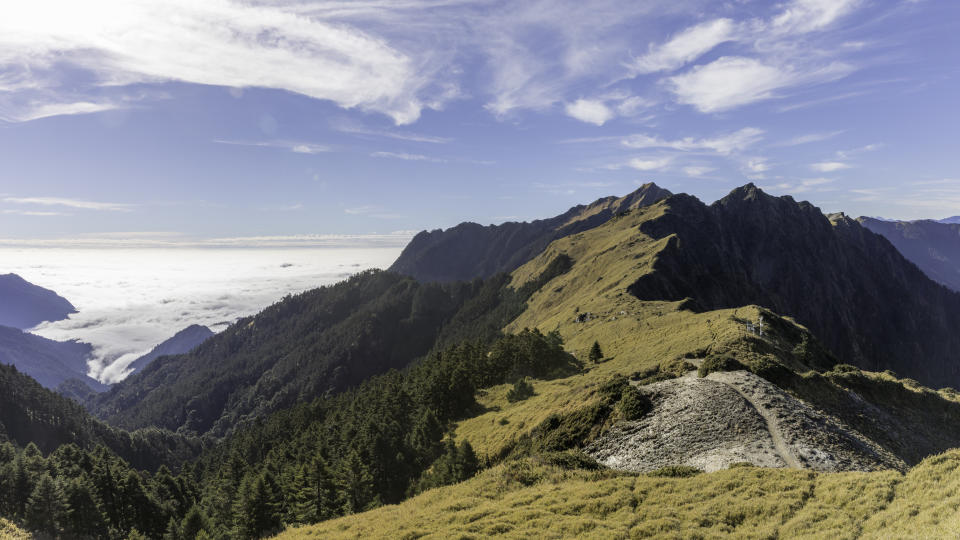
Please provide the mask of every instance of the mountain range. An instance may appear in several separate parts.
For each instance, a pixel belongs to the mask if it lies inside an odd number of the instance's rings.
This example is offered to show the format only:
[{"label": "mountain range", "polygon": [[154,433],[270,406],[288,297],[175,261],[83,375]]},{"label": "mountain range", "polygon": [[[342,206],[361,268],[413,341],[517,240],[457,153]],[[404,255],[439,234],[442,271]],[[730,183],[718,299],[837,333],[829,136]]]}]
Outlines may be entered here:
[{"label": "mountain range", "polygon": [[908,259],[914,263],[932,279],[956,291],[960,291],[960,221],[953,218],[939,221],[928,220],[906,221],[881,221],[871,218],[862,217],[857,220],[866,228],[886,238]]},{"label": "mountain range", "polygon": [[[960,294],[938,283],[867,223],[745,185],[711,204],[649,184],[626,196],[605,198],[546,220],[486,227],[470,224],[418,234],[389,271],[366,271],[337,284],[290,296],[210,337],[202,328],[187,329],[174,343],[201,343],[182,355],[167,346],[125,380],[85,401],[89,414],[10,367],[0,369],[1,422],[15,449],[0,446],[0,489],[12,477],[40,487],[44,470],[63,483],[89,483],[93,524],[70,523],[68,530],[119,538],[138,530],[148,537],[262,538],[286,529],[285,537],[516,536],[659,536],[824,537],[855,529],[869,535],[941,537],[956,529],[954,506],[960,502],[960,397],[960,363],[953,352],[960,348]],[[0,499],[0,515],[23,526],[33,487]],[[69,446],[75,426],[84,426],[78,450]],[[28,447],[32,437],[42,442],[46,458]],[[119,456],[150,472],[132,471]]]}]

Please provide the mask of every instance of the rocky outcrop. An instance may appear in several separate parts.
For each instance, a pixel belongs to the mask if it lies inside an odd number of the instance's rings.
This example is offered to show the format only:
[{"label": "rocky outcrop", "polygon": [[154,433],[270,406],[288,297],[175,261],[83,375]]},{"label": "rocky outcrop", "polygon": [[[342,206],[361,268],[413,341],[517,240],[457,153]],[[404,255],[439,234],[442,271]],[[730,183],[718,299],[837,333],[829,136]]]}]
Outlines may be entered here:
[{"label": "rocky outcrop", "polygon": [[697,378],[695,371],[683,377],[639,387],[653,404],[652,410],[638,421],[621,421],[587,447],[585,451],[602,464],[614,469],[646,472],[673,465],[692,466],[708,472],[727,468],[736,463],[750,463],[756,466],[802,468],[825,472],[848,471],[865,471],[893,468],[906,469],[904,461],[840,421],[791,396],[773,384],[747,371],[713,372],[705,378]]},{"label": "rocky outcrop", "polygon": [[422,282],[447,282],[485,278],[501,272],[510,272],[542,252],[550,242],[601,225],[619,213],[649,205],[669,197],[671,193],[650,182],[627,196],[602,198],[589,205],[576,206],[556,217],[530,222],[509,222],[498,225],[484,226],[467,221],[447,230],[422,231],[415,236],[391,267],[391,271],[410,276]]}]

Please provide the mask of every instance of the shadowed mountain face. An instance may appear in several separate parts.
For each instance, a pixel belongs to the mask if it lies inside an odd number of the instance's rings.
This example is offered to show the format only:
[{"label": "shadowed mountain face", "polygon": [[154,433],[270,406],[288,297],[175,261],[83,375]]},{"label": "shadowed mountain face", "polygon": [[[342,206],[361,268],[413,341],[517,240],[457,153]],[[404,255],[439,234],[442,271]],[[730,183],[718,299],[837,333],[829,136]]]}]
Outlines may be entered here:
[{"label": "shadowed mountain face", "polygon": [[692,309],[705,310],[756,304],[796,318],[845,361],[874,370],[892,369],[936,387],[960,385],[960,362],[955,355],[960,348],[960,296],[927,278],[916,266],[905,259],[888,241],[841,214],[827,218],[815,206],[786,197],[770,197],[750,183],[709,206],[692,197],[680,194],[667,200],[665,213],[640,225],[640,232],[667,243],[654,262],[654,271],[638,278],[628,290],[641,300],[679,300],[690,297]]},{"label": "shadowed mountain face", "polygon": [[21,329],[27,329],[47,321],[56,321],[64,319],[69,315],[76,312],[74,306],[53,291],[31,284],[15,274],[0,275],[0,326],[6,326]]},{"label": "shadowed mountain face", "polygon": [[0,326],[0,364],[14,365],[19,371],[32,377],[46,388],[54,389],[66,381],[73,379],[80,381],[93,391],[98,392],[105,390],[106,386],[87,376],[87,360],[91,351],[90,345],[74,341],[60,342],[23,332],[19,329]]},{"label": "shadowed mountain face", "polygon": [[948,218],[939,222],[930,220],[904,222],[900,221],[882,221],[862,216],[857,221],[866,228],[885,237],[909,260],[915,264],[932,279],[956,291],[960,291],[960,221],[949,221],[957,218]]},{"label": "shadowed mountain face", "polygon": [[606,197],[586,206],[579,205],[556,217],[530,222],[510,222],[499,225],[482,226],[476,223],[466,222],[446,230],[423,231],[414,237],[391,267],[391,271],[410,276],[422,282],[447,282],[489,277],[500,272],[510,272],[540,253],[550,242],[600,225],[622,212],[655,203],[672,194],[650,182],[625,197]]},{"label": "shadowed mountain face", "polygon": [[421,284],[412,279],[388,272],[364,272],[338,284],[287,297],[253,317],[243,318],[187,354],[160,357],[86,404],[95,414],[117,426],[134,429],[153,426],[198,433],[225,434],[244,421],[307,400],[342,391],[374,375],[402,367],[430,350],[442,327],[471,294],[469,286]]},{"label": "shadowed mountain face", "polygon": [[194,349],[215,334],[208,328],[201,325],[192,325],[178,332],[172,337],[156,346],[155,348],[145,355],[135,360],[128,366],[133,372],[141,370],[158,357],[186,353]]}]

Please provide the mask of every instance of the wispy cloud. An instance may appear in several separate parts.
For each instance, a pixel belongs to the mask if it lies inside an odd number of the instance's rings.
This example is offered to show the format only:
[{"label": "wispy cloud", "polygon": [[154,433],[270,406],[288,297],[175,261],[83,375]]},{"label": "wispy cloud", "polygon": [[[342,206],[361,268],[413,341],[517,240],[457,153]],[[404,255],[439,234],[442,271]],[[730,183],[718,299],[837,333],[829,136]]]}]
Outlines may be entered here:
[{"label": "wispy cloud", "polygon": [[629,160],[626,164],[626,166],[637,170],[645,171],[658,170],[667,167],[672,161],[672,157],[660,157],[658,158],[634,158]]},{"label": "wispy cloud", "polygon": [[302,210],[305,206],[301,203],[293,203],[293,204],[273,206],[268,206],[263,208],[264,211],[281,212],[290,212]]},{"label": "wispy cloud", "polygon": [[448,137],[442,137],[405,131],[374,129],[366,127],[358,123],[343,119],[341,119],[331,124],[334,129],[343,133],[371,137],[381,137],[413,142],[437,144],[445,144],[453,141],[455,139]]},{"label": "wispy cloud", "polygon": [[813,133],[802,135],[780,142],[771,144],[772,147],[786,147],[802,145],[827,140],[835,137],[843,133],[843,130],[834,131],[821,133]]},{"label": "wispy cloud", "polygon": [[860,4],[862,0],[795,0],[785,7],[784,11],[773,19],[771,26],[774,31],[782,33],[803,33],[821,30],[833,23],[843,16],[849,13]]},{"label": "wispy cloud", "polygon": [[723,42],[733,39],[735,26],[732,20],[726,18],[722,18],[695,25],[679,33],[663,44],[655,46],[651,45],[649,52],[628,64],[631,75],[644,74],[677,69],[698,58]]},{"label": "wispy cloud", "polygon": [[427,82],[414,60],[382,40],[347,24],[338,24],[298,15],[281,5],[240,3],[223,0],[211,0],[199,3],[191,0],[146,0],[132,4],[106,0],[72,1],[36,0],[27,3],[0,3],[0,62],[42,75],[56,63],[68,63],[97,77],[102,85],[112,85],[169,80],[211,85],[276,88],[334,102],[345,108],[359,108],[384,113],[400,124],[415,121],[426,104],[421,95]]},{"label": "wispy cloud", "polygon": [[284,149],[295,153],[308,154],[318,154],[332,151],[331,147],[327,145],[303,142],[289,141],[245,141],[218,139],[214,139],[213,142],[219,144],[244,146],[274,148]]},{"label": "wispy cloud", "polygon": [[38,217],[63,216],[71,215],[69,213],[46,211],[35,211],[23,210],[5,209],[0,211],[0,213],[9,215],[33,216]]},{"label": "wispy cloud", "polygon": [[57,116],[88,114],[129,107],[129,103],[106,101],[100,102],[82,101],[63,103],[46,103],[35,101],[31,101],[18,107],[8,105],[0,107],[0,119],[9,122],[24,122]]},{"label": "wispy cloud", "polygon": [[638,134],[629,136],[622,139],[622,145],[630,149],[661,148],[682,151],[701,151],[725,155],[744,150],[762,139],[764,131],[758,128],[748,127],[723,135],[706,138],[699,138],[687,137],[676,140],[664,140],[656,136],[645,134]]},{"label": "wispy cloud", "polygon": [[689,176],[700,177],[711,172],[715,170],[715,168],[706,166],[687,166],[682,168],[683,173]]},{"label": "wispy cloud", "polygon": [[85,210],[106,211],[131,212],[135,205],[123,203],[100,202],[66,198],[54,197],[3,197],[3,202],[14,204],[49,206],[61,206]]},{"label": "wispy cloud", "polygon": [[836,51],[821,51],[811,56],[809,47],[797,44],[805,35],[823,30],[857,7],[859,0],[793,0],[783,5],[780,12],[768,20],[754,19],[735,22],[725,19],[704,22],[690,27],[659,46],[630,66],[634,73],[647,73],[657,71],[674,71],[727,41],[736,41],[740,47],[737,54],[724,56],[667,78],[664,82],[679,103],[690,105],[705,113],[715,113],[774,98],[783,97],[788,89],[802,86],[822,84],[842,78],[856,69],[852,64],[831,58],[837,56]]},{"label": "wispy cloud", "polygon": [[375,205],[364,205],[360,206],[344,208],[344,213],[356,216],[364,216],[386,220],[400,219],[406,217],[402,214],[385,211],[382,207]]},{"label": "wispy cloud", "polygon": [[420,154],[416,154],[399,152],[378,151],[370,154],[371,157],[379,158],[398,159],[408,161],[419,161],[437,163],[447,163],[446,159],[432,157]]},{"label": "wispy cloud", "polygon": [[668,81],[679,102],[691,105],[705,113],[720,112],[744,105],[776,97],[778,90],[805,84],[822,83],[844,77],[852,71],[853,67],[839,61],[814,69],[799,69],[789,65],[778,65],[747,57],[722,57],[711,63],[697,67],[686,73],[672,77]]},{"label": "wispy cloud", "polygon": [[843,162],[833,161],[827,162],[820,162],[811,164],[810,167],[812,169],[819,172],[832,172],[845,169],[848,169],[852,167],[852,165]]}]

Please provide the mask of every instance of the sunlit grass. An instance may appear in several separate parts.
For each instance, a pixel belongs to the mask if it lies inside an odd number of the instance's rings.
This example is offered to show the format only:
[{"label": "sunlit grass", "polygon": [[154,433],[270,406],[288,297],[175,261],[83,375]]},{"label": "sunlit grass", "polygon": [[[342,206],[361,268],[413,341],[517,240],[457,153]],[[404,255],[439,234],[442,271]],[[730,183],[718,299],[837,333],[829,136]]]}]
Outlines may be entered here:
[{"label": "sunlit grass", "polygon": [[893,471],[865,473],[816,473],[812,471],[742,467],[686,478],[667,478],[600,471],[570,471],[525,460],[503,463],[460,485],[437,489],[402,503],[308,527],[289,530],[279,538],[479,538],[496,535],[512,538],[878,538],[939,538],[953,536],[960,525],[960,450],[929,458],[904,475]]}]

